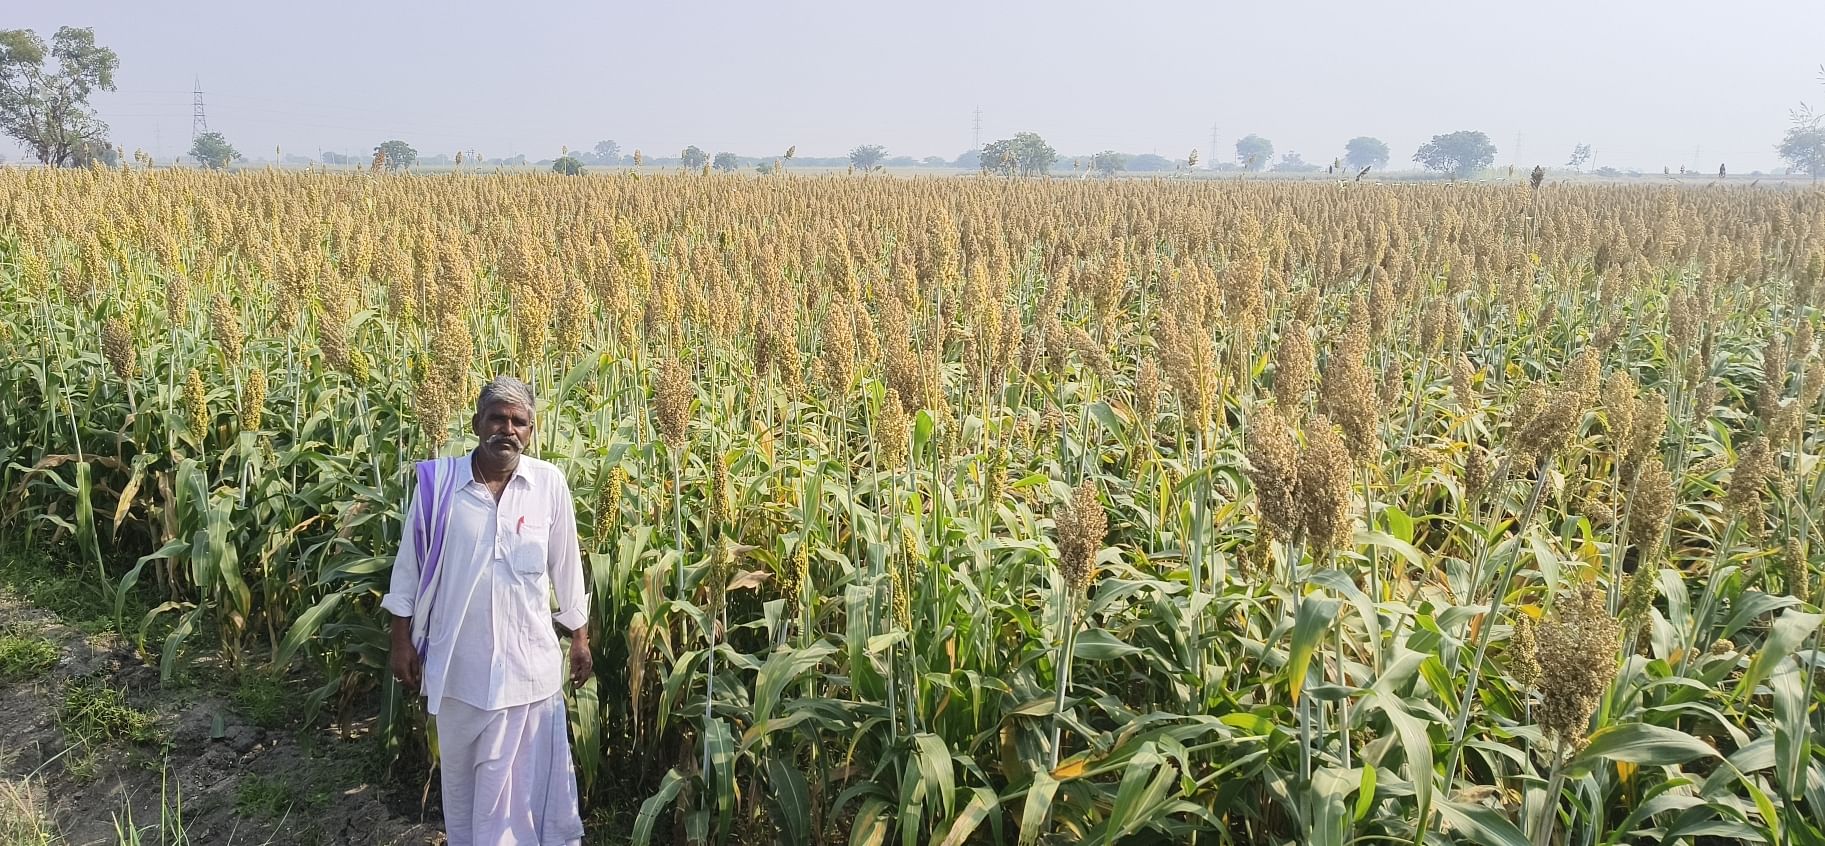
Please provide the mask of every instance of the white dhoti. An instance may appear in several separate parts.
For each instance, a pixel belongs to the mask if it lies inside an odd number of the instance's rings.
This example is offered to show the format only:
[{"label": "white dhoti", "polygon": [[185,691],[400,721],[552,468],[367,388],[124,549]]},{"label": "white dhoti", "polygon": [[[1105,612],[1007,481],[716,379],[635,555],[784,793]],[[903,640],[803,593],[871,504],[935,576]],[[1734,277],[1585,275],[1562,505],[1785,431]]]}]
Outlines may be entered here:
[{"label": "white dhoti", "polygon": [[454,699],[445,698],[436,718],[446,830],[449,846],[573,846],[580,843],[583,832],[563,698],[561,693],[539,702],[496,710],[483,710]]}]

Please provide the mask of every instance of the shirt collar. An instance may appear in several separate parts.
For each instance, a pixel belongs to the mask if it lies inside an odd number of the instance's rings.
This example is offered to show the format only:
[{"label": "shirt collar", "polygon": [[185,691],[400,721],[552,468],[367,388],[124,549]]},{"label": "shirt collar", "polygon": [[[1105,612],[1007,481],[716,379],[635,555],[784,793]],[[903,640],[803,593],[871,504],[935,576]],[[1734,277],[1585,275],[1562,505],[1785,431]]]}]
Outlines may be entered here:
[{"label": "shirt collar", "polygon": [[[517,462],[512,476],[509,480],[509,485],[519,482],[527,486],[532,485],[529,463],[526,457],[522,455],[521,460]],[[485,485],[485,481],[475,474],[474,452],[472,451],[465,463],[470,473],[472,484]]]}]

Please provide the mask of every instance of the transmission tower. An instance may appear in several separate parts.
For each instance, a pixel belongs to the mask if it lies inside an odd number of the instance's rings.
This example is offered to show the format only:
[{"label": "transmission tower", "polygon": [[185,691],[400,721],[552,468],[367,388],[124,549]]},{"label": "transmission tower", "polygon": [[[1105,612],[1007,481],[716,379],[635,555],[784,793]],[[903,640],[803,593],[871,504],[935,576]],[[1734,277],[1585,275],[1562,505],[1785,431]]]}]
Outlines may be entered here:
[{"label": "transmission tower", "polygon": [[1213,124],[1211,131],[1211,140],[1207,168],[1215,169],[1218,159],[1218,145],[1219,129],[1218,125]]},{"label": "transmission tower", "polygon": [[972,149],[980,150],[982,146],[980,141],[982,126],[982,111],[979,106],[974,109]]},{"label": "transmission tower", "polygon": [[199,135],[208,132],[203,94],[200,84],[200,77],[197,77],[193,91],[193,118],[192,137],[193,143]]}]

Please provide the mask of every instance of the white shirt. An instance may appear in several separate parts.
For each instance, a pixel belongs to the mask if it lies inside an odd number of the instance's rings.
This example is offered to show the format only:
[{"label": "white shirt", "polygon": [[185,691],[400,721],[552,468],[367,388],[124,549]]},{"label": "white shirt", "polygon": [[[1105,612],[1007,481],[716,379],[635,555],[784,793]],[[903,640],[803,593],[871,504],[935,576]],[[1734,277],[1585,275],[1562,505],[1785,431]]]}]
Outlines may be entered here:
[{"label": "white shirt", "polygon": [[[587,622],[587,606],[572,496],[562,471],[548,462],[522,455],[497,504],[485,483],[473,476],[452,497],[435,601],[431,609],[421,690],[433,715],[445,696],[487,711],[539,702],[560,691],[566,665],[552,621],[574,632]],[[421,567],[412,543],[401,544],[381,607],[399,617],[411,617]],[[416,521],[420,504],[414,496],[404,521],[408,527]]]}]

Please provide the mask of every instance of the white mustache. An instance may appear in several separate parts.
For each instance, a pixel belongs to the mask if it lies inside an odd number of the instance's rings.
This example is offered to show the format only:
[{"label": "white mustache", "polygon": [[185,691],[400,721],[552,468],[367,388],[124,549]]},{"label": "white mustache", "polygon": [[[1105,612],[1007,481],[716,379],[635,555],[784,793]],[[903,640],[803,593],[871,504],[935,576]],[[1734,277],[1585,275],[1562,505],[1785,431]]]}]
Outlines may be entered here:
[{"label": "white mustache", "polygon": [[517,450],[523,450],[523,445],[516,436],[510,435],[496,435],[490,437],[487,442],[490,445],[508,444],[512,446]]}]

